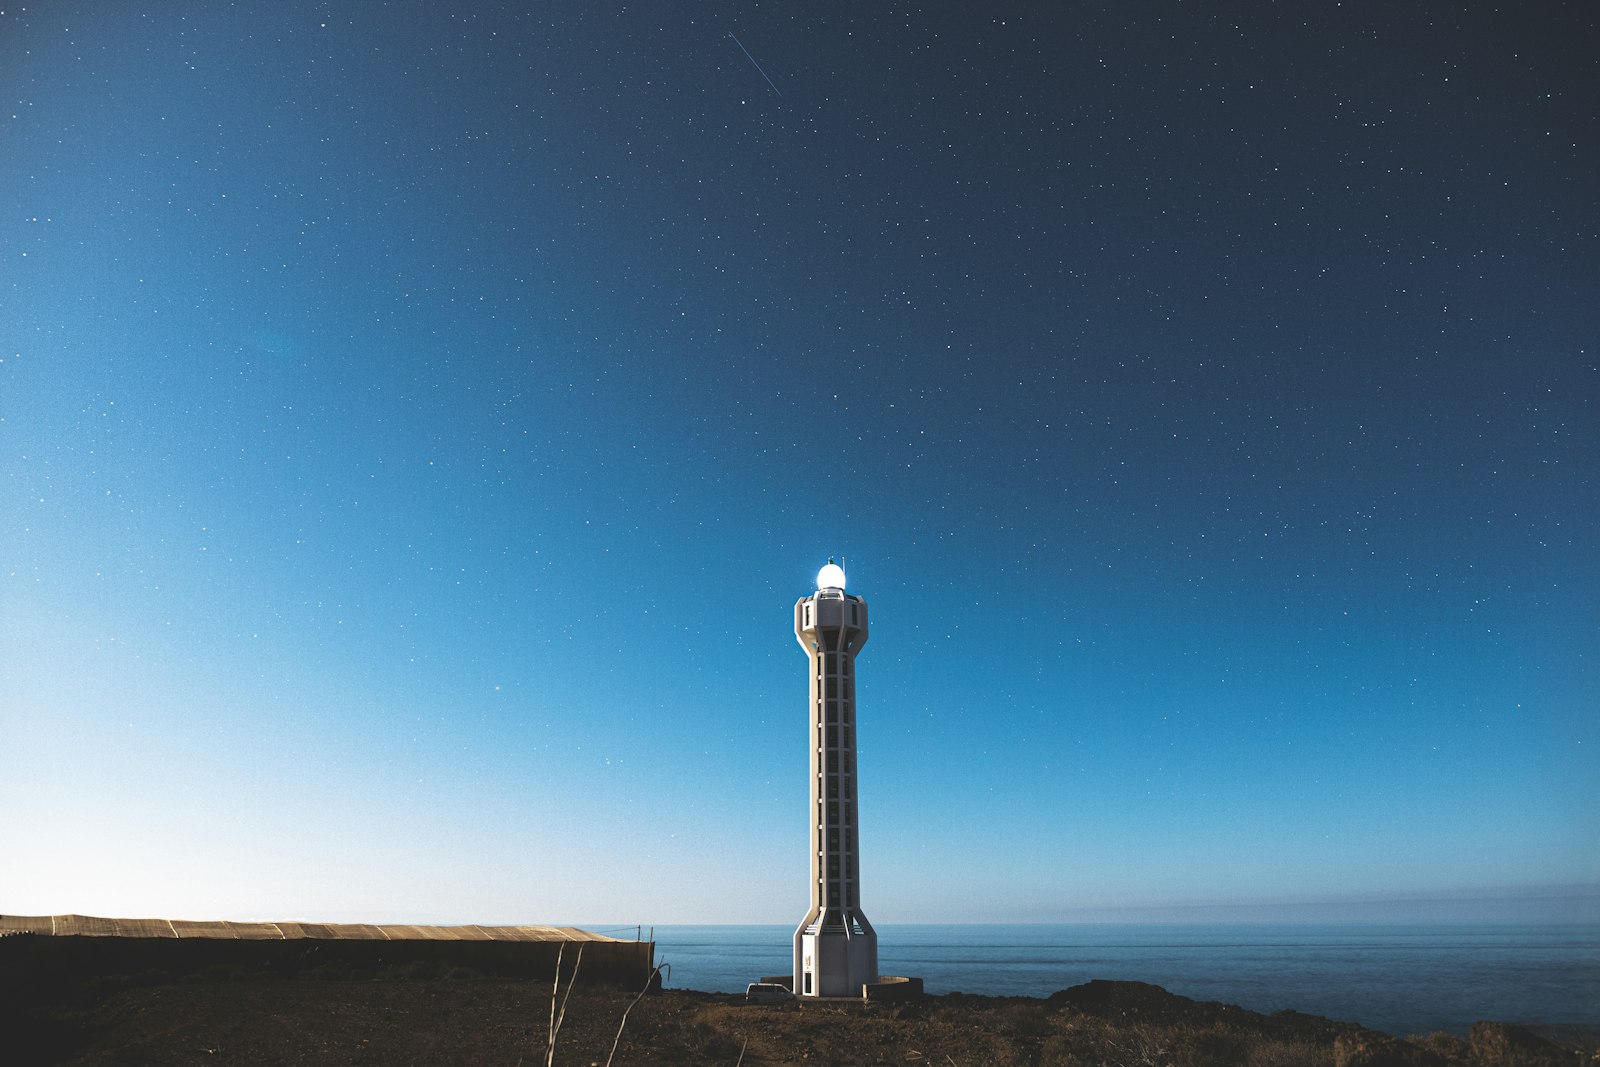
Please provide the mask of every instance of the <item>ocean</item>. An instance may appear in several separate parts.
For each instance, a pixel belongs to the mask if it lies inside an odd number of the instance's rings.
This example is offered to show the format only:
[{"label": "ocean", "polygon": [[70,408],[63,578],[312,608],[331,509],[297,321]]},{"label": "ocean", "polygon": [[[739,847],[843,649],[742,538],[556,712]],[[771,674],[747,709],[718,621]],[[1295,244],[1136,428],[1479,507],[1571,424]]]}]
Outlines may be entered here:
[{"label": "ocean", "polygon": [[[1144,980],[1195,1000],[1226,1002],[1267,1014],[1284,1008],[1356,1023],[1400,1036],[1441,1031],[1463,1034],[1474,1020],[1600,1027],[1600,928],[1565,924],[1447,924],[1090,923],[1053,925],[878,925],[880,972],[923,977],[928,992],[1040,996],[1094,979]],[[656,926],[657,960],[670,964],[667,987],[734,993],[763,976],[789,973],[791,926],[679,926]]]}]

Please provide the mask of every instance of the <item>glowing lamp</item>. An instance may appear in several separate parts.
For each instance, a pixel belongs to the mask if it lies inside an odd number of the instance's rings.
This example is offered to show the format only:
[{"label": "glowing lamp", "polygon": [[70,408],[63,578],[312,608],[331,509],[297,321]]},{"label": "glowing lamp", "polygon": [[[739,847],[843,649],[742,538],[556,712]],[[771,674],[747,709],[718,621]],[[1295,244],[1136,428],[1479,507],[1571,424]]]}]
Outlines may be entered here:
[{"label": "glowing lamp", "polygon": [[822,567],[818,573],[816,581],[818,590],[833,588],[842,590],[846,583],[845,573],[841,567],[831,561]]}]

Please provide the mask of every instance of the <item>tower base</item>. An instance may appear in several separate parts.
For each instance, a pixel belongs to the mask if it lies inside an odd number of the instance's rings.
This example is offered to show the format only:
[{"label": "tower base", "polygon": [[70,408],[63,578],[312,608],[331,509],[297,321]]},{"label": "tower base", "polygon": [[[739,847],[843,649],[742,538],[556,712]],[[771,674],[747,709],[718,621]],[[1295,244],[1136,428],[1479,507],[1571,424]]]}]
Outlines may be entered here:
[{"label": "tower base", "polygon": [[842,997],[864,997],[866,985],[879,979],[876,934],[864,920],[845,926],[804,925],[796,932],[794,948],[794,991],[797,996]]}]

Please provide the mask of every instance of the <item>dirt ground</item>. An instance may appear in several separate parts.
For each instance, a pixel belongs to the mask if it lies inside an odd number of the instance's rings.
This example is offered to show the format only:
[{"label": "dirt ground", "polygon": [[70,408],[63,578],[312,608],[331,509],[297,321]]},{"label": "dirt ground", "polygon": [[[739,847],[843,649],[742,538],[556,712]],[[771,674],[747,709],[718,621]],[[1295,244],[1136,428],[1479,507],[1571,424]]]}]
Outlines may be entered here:
[{"label": "dirt ground", "polygon": [[[1300,1067],[1381,1067],[1392,1064],[1489,1066],[1599,1063],[1594,1047],[1563,1049],[1515,1027],[1476,1028],[1470,1040],[1443,1035],[1403,1042],[1347,1024],[1291,1013],[1264,1016],[1226,1005],[1197,1003],[1139,983],[1093,982],[1043,999],[940,996],[905,1005],[745,1006],[738,997],[670,990],[637,998],[637,991],[580,979],[566,1005],[552,1060],[561,1067],[720,1064],[730,1067],[867,1067],[871,1065],[1139,1067]],[[10,1064],[133,1065],[544,1065],[553,1007],[550,982],[436,975],[329,980],[209,974],[174,980],[156,974],[100,979],[48,1002],[9,1003],[0,1019],[0,1061]]]}]

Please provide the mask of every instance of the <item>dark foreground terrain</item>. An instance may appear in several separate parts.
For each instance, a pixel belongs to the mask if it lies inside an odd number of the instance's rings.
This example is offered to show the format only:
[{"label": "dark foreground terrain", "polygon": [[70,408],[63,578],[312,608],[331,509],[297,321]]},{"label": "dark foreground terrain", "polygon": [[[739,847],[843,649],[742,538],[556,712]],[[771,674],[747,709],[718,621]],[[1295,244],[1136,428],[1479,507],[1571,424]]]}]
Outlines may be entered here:
[{"label": "dark foreground terrain", "polygon": [[[1288,1012],[1265,1016],[1222,1004],[1198,1003],[1140,983],[1093,982],[1040,999],[946,995],[903,1005],[744,1006],[736,997],[669,990],[635,999],[638,991],[580,978],[566,1006],[553,1054],[556,1065],[605,1065],[615,1047],[615,1067],[669,1064],[768,1065],[928,1065],[980,1067],[991,1065],[1284,1067],[1410,1065],[1571,1065],[1600,1063],[1600,1052],[1574,1035],[1545,1034],[1500,1024],[1477,1024],[1468,1039],[1438,1034],[1401,1041],[1348,1024]],[[272,978],[220,971],[176,979],[159,973],[96,979],[69,993],[22,995],[0,1006],[0,1061],[7,1064],[154,1065],[544,1064],[552,1012],[551,982],[478,977],[469,973],[414,968],[376,976]]]}]

